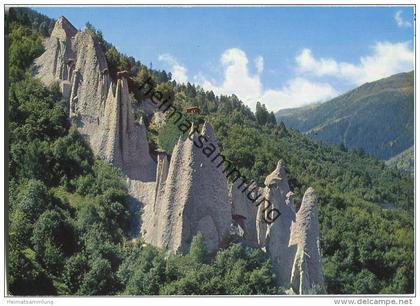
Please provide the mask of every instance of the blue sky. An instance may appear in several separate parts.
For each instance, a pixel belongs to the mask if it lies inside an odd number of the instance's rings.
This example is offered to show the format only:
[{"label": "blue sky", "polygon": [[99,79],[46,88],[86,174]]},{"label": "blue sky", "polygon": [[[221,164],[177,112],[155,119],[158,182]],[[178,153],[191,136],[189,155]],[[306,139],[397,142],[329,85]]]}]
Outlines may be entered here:
[{"label": "blue sky", "polygon": [[166,7],[37,7],[36,10],[54,18],[64,15],[80,30],[88,21],[103,32],[105,39],[113,44],[123,53],[133,56],[145,64],[153,63],[153,68],[169,70],[179,82],[191,81],[219,94],[236,94],[245,102],[253,108],[257,100],[262,101],[272,110],[294,107],[329,99],[366,82],[375,80],[400,72],[412,70],[414,66],[413,40],[414,36],[413,7],[367,7],[358,7]]}]

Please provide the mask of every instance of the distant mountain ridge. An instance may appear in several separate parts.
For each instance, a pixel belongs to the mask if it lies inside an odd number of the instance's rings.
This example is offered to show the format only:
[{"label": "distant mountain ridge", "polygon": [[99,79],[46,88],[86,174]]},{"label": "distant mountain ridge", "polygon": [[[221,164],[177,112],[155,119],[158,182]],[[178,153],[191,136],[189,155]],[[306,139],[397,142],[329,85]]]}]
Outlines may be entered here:
[{"label": "distant mountain ridge", "polygon": [[367,83],[359,87],[329,101],[299,108],[282,110],[276,113],[276,119],[283,122],[287,127],[296,129],[309,135],[315,139],[324,141],[331,144],[343,144],[349,148],[360,148],[369,154],[385,160],[389,159],[406,150],[414,144],[414,71],[401,73],[373,82]]}]

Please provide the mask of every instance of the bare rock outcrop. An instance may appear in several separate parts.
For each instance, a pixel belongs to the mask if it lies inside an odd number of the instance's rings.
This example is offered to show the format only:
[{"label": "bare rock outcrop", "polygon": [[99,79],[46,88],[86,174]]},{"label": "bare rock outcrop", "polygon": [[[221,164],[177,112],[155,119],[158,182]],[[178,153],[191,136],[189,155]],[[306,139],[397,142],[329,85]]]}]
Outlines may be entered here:
[{"label": "bare rock outcrop", "polygon": [[82,135],[88,140],[93,151],[97,156],[118,166],[128,178],[143,181],[154,181],[156,173],[156,164],[150,156],[146,135],[146,127],[141,123],[134,120],[129,99],[128,85],[125,73],[114,83],[107,72],[108,67],[104,53],[99,44],[89,33],[77,31],[66,18],[60,17],[57,21],[50,37],[45,46],[46,51],[35,61],[36,76],[48,85],[58,82],[65,98],[69,99],[69,113],[72,120]]},{"label": "bare rock outcrop", "polygon": [[270,224],[263,221],[269,216],[260,216],[259,222],[266,223],[259,225],[259,228],[265,226],[267,230],[259,235],[264,238],[260,241],[260,245],[264,245],[267,252],[272,262],[279,286],[285,287],[289,285],[293,261],[296,249],[295,247],[289,247],[289,242],[292,224],[295,220],[295,213],[286,203],[286,196],[290,191],[283,161],[279,160],[276,169],[265,179],[265,188],[264,192],[266,201],[259,206],[259,214],[267,214],[270,207],[277,209],[280,213],[280,217]]},{"label": "bare rock outcrop", "polygon": [[257,208],[254,202],[249,199],[247,193],[247,186],[241,186],[240,181],[236,180],[232,185],[231,183],[229,192],[232,209],[232,218],[234,223],[242,229],[244,241],[251,247],[258,247],[256,223]]},{"label": "bare rock outcrop", "polygon": [[[110,89],[104,110],[104,114],[102,118],[103,122],[99,122],[100,132],[95,129],[92,133],[102,133],[102,137],[96,143],[99,156],[111,162],[119,167],[128,178],[143,181],[154,181],[156,174],[156,165],[150,156],[148,146],[146,134],[146,128],[142,121],[135,122],[130,103],[128,99],[129,95],[127,79],[123,77],[117,81],[115,96]],[[90,132],[83,128],[82,131]]]},{"label": "bare rock outcrop", "polygon": [[[315,191],[310,187],[306,192],[299,210],[296,214],[293,199],[293,194],[290,190],[286,173],[283,161],[279,160],[276,169],[266,178],[264,193],[266,201],[258,207],[257,218],[257,226],[258,240],[260,247],[264,248],[271,259],[279,287],[290,288],[297,294],[303,294],[315,286],[323,287],[324,283],[323,280],[322,267],[319,244],[319,226],[317,214]],[[267,213],[269,208],[276,208],[280,213],[280,217],[271,223],[263,222],[268,219]]]},{"label": "bare rock outcrop", "polygon": [[157,150],[157,160],[156,181],[156,186],[154,200],[154,205],[156,205],[156,200],[158,199],[158,195],[163,191],[163,188],[167,178],[169,170],[169,161],[167,153],[163,150]]},{"label": "bare rock outcrop", "polygon": [[[222,168],[218,168],[203,152],[206,147],[214,150],[213,156],[219,151],[213,129],[210,124],[205,123],[200,134],[196,131],[192,133],[191,139],[179,140],[173,151],[166,181],[156,200],[154,208],[154,218],[144,229],[143,233],[146,242],[176,252],[184,253],[188,250],[193,237],[201,231],[203,235],[209,251],[214,252],[222,245],[228,235],[231,222],[231,209],[229,202],[226,176],[222,173]],[[197,146],[199,137],[207,140],[202,148]],[[191,130],[194,131],[194,125]]]},{"label": "bare rock outcrop", "polygon": [[129,99],[129,93],[126,73],[120,73],[118,80],[113,81],[108,73],[108,66],[104,52],[97,41],[88,33],[78,31],[65,17],[60,17],[57,21],[50,37],[45,44],[45,52],[35,60],[35,76],[48,86],[58,83],[65,99],[68,101],[70,119],[90,145],[95,155],[117,166],[127,178],[128,191],[130,196],[128,201],[131,214],[132,236],[137,237],[144,217],[142,213],[148,205],[153,205],[155,188],[156,164],[150,156],[146,133],[146,127],[141,121],[137,122],[134,118]]},{"label": "bare rock outcrop", "polygon": [[307,293],[311,288],[318,287],[323,287],[324,283],[320,251],[318,214],[317,207],[317,198],[313,188],[308,188],[304,195],[301,206],[296,216],[296,221],[293,225],[292,230],[292,235],[290,241],[290,246],[297,246],[296,256],[294,260],[291,278],[291,285],[293,290],[298,293],[303,294]]},{"label": "bare rock outcrop", "polygon": [[64,17],[60,17],[56,22],[55,26],[45,46],[45,52],[40,57],[35,60],[35,64],[37,76],[47,85],[51,85],[59,80],[64,81],[69,81],[71,77],[70,72],[73,68],[71,63],[67,61],[75,56],[72,47],[72,40],[78,32],[76,28]]}]

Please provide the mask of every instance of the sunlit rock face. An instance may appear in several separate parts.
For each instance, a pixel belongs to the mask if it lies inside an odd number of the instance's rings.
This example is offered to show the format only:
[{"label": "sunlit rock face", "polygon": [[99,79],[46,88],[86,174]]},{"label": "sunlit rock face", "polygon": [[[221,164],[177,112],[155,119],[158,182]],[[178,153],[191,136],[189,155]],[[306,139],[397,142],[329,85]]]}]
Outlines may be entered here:
[{"label": "sunlit rock face", "polygon": [[129,101],[129,94],[127,80],[124,76],[113,83],[108,73],[108,67],[104,53],[98,43],[90,34],[77,31],[66,18],[60,17],[57,21],[50,37],[45,46],[46,51],[35,61],[35,69],[36,77],[42,80],[46,85],[59,84],[64,97],[69,101],[69,115],[81,134],[87,139],[95,155],[116,165],[130,179],[145,181],[154,181],[156,173],[156,164],[150,156],[146,135],[146,127],[140,122],[135,122]]},{"label": "sunlit rock face", "polygon": [[[243,239],[246,243],[248,245],[252,247],[258,247],[257,232],[256,225],[256,221],[257,207],[255,201],[251,201],[257,196],[251,195],[251,200],[248,196],[248,187],[239,180],[235,180],[230,186],[230,190],[229,191],[232,210],[232,216],[234,225],[240,227]],[[255,194],[259,194],[256,191]]]},{"label": "sunlit rock face", "polygon": [[[315,286],[323,287],[324,283],[323,278],[319,244],[319,226],[317,212],[317,199],[313,188],[308,188],[302,201],[302,205],[296,214],[292,196],[294,195],[290,190],[286,173],[283,161],[279,160],[276,169],[266,178],[265,183],[264,195],[267,201],[258,207],[257,218],[258,239],[260,247],[264,248],[271,259],[279,287],[288,288],[292,288],[295,293],[299,294],[303,294]],[[280,212],[280,216],[273,223],[267,223],[263,221],[267,219],[268,206],[276,209]]]},{"label": "sunlit rock face", "polygon": [[304,195],[301,206],[296,216],[296,222],[293,224],[290,245],[297,246],[296,254],[293,265],[291,280],[291,285],[293,290],[298,293],[303,294],[307,293],[312,287],[324,287],[324,282],[320,250],[319,231],[320,230],[318,218],[317,197],[313,188],[308,188]]},{"label": "sunlit rock face", "polygon": [[96,156],[113,164],[119,168],[127,180],[132,228],[131,236],[137,237],[142,226],[144,217],[140,213],[154,203],[156,170],[156,164],[149,154],[149,149],[146,134],[146,128],[142,121],[137,122],[134,118],[129,99],[127,76],[122,73],[117,80],[112,80],[108,73],[108,66],[105,55],[98,42],[88,33],[78,31],[66,18],[61,17],[57,21],[50,37],[45,45],[45,52],[35,60],[34,70],[35,76],[48,86],[58,84],[68,104],[69,114],[72,124],[76,126],[81,135],[87,140],[92,150]]},{"label": "sunlit rock face", "polygon": [[[200,134],[194,131],[190,139],[179,140],[173,151],[167,177],[157,196],[153,214],[155,218],[145,229],[144,236],[146,241],[158,246],[175,252],[184,253],[188,251],[193,237],[200,232],[204,237],[209,251],[214,252],[221,247],[228,237],[231,221],[231,209],[229,202],[227,183],[222,167],[218,167],[211,161],[212,157],[207,157],[202,151],[207,147],[212,149],[214,157],[219,151],[217,141],[211,124],[205,123]],[[202,148],[196,145],[202,143]]]}]

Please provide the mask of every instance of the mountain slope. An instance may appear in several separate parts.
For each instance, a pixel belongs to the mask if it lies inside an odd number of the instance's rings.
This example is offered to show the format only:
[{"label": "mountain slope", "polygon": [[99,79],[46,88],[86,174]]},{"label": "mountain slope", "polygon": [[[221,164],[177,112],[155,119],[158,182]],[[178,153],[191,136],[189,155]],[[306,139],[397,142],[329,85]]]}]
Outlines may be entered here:
[{"label": "mountain slope", "polygon": [[386,164],[390,166],[395,166],[396,168],[413,174],[414,172],[414,146],[413,146],[408,149],[404,151],[390,159],[386,161]]},{"label": "mountain slope", "polygon": [[349,92],[327,102],[295,109],[280,110],[276,115],[277,121],[283,121],[286,126],[306,133],[315,139],[334,144],[342,143],[349,148],[361,148],[367,153],[386,160],[398,154],[412,146],[414,142],[414,71],[406,73],[402,73],[370,83],[365,84]]}]

